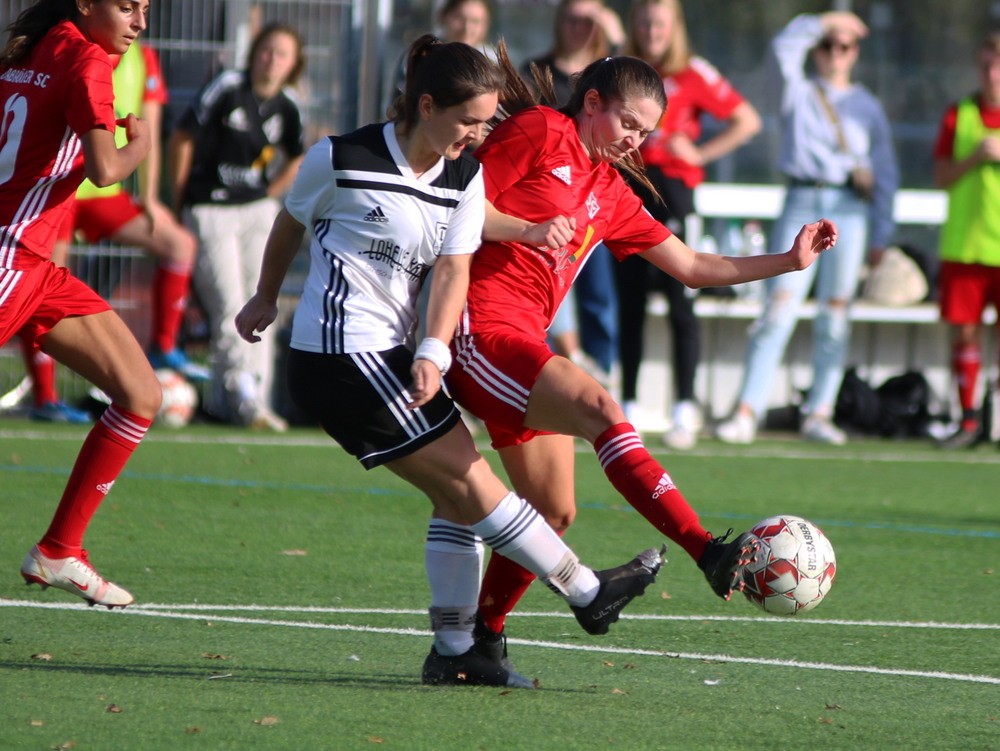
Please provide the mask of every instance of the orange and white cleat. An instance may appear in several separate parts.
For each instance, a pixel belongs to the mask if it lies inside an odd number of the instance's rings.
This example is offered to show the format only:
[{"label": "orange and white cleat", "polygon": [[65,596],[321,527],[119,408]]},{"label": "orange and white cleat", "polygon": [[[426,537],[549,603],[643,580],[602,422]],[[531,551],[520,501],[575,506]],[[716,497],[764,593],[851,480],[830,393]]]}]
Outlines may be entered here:
[{"label": "orange and white cleat", "polygon": [[50,586],[65,590],[82,598],[92,605],[102,605],[110,609],[117,607],[123,608],[134,603],[134,597],[125,589],[103,578],[88,561],[87,552],[83,549],[79,557],[73,556],[58,559],[45,556],[36,545],[26,554],[21,567],[21,574],[28,586],[37,582],[43,590]]}]

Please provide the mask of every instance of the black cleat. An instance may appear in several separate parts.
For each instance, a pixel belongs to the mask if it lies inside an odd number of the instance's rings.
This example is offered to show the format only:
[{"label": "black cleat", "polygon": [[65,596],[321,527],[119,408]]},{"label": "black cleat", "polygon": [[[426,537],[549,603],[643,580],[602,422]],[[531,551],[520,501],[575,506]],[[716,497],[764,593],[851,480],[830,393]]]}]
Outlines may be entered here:
[{"label": "black cleat", "polygon": [[422,674],[422,684],[427,685],[458,685],[495,686],[511,688],[536,688],[535,682],[502,665],[500,661],[492,659],[478,643],[463,654],[454,656],[441,655],[433,646],[424,664]]},{"label": "black cleat", "polygon": [[495,632],[486,625],[479,613],[477,613],[473,634],[477,651],[497,663],[510,672],[516,672],[508,656],[506,631]]},{"label": "black cleat", "polygon": [[665,545],[658,551],[654,548],[647,549],[625,564],[614,568],[595,572],[601,586],[593,602],[585,606],[571,606],[576,618],[585,631],[593,635],[602,635],[607,633],[611,624],[618,620],[622,610],[636,597],[641,596],[649,585],[653,583],[664,561],[663,555],[667,549]]},{"label": "black cleat", "polygon": [[744,587],[743,569],[754,560],[759,550],[760,542],[758,538],[749,532],[744,532],[731,542],[725,542],[734,531],[730,528],[723,536],[711,538],[697,565],[704,573],[714,592],[719,596],[728,601],[734,591],[742,591]]}]

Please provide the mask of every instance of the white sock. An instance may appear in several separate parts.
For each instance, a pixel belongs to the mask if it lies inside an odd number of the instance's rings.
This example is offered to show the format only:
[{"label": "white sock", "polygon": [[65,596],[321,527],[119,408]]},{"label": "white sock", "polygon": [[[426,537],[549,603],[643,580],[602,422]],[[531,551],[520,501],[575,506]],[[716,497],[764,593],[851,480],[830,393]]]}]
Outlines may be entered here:
[{"label": "white sock", "polygon": [[425,547],[425,564],[431,591],[430,615],[435,647],[440,655],[462,655],[473,646],[473,630],[477,608],[484,550],[482,542],[471,528],[439,519],[431,519]]},{"label": "white sock", "polygon": [[572,605],[581,606],[592,602],[600,586],[595,574],[591,569],[581,564],[576,556],[536,511],[525,500],[510,492],[487,517],[470,527],[494,550],[534,573],[558,594],[566,598]]}]

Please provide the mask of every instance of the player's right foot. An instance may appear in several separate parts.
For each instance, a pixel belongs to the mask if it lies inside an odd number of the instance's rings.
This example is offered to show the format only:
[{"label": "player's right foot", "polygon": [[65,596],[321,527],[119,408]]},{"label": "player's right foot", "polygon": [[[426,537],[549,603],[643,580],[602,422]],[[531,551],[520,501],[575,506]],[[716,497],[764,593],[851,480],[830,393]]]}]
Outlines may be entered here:
[{"label": "player's right foot", "polygon": [[595,572],[601,586],[594,600],[586,606],[570,606],[580,624],[588,633],[595,635],[607,634],[611,624],[618,620],[622,610],[634,598],[642,595],[647,587],[655,581],[658,572],[664,562],[663,555],[666,549],[665,545],[658,552],[654,547],[643,551],[629,562],[619,567]]},{"label": "player's right foot", "polygon": [[749,532],[742,533],[734,541],[726,542],[733,530],[729,529],[723,536],[711,538],[697,565],[704,573],[714,592],[719,596],[728,601],[734,591],[742,591],[744,586],[743,571],[755,558],[760,546],[759,538]]},{"label": "player's right foot", "polygon": [[452,656],[442,655],[433,646],[425,661],[422,673],[422,683],[426,685],[464,685],[495,686],[513,688],[536,688],[535,682],[502,665],[500,661],[494,659],[477,643],[464,654]]},{"label": "player's right foot", "polygon": [[133,596],[125,589],[104,579],[88,561],[87,553],[84,549],[78,557],[73,556],[55,559],[45,556],[36,545],[26,554],[21,567],[21,574],[28,585],[35,583],[40,584],[43,590],[50,586],[62,589],[83,598],[91,605],[103,605],[109,609],[131,605],[134,601]]}]

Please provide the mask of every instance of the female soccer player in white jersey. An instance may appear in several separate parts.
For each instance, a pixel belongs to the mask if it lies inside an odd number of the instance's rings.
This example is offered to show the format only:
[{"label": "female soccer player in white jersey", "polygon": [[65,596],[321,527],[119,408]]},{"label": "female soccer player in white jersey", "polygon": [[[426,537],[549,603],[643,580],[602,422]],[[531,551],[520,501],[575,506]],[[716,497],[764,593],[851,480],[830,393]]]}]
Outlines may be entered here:
[{"label": "female soccer player in white jersey", "polygon": [[148,124],[131,114],[122,122],[129,143],[117,148],[111,54],[122,55],[146,27],[149,3],[114,0],[39,0],[8,26],[9,40],[0,57],[0,104],[4,112],[0,127],[0,345],[26,326],[47,354],[78,372],[111,397],[112,403],[86,438],[48,531],[25,557],[20,571],[26,582],[65,589],[95,604],[121,608],[134,602],[130,592],[104,579],[89,563],[82,539],[88,524],[156,415],[162,397],[159,384],[142,350],[125,324],[95,292],[49,260],[57,233],[84,175],[100,186],[112,184],[130,175],[150,149]]},{"label": "female soccer player in white jersey", "polygon": [[[435,505],[426,548],[434,644],[422,670],[424,683],[532,686],[503,660],[503,653],[475,646],[473,635],[481,569],[482,540],[539,576],[568,601],[581,625],[590,633],[605,633],[624,605],[653,582],[662,560],[656,550],[645,551],[625,565],[597,573],[584,566],[529,504],[506,489],[477,450],[455,406],[439,387],[451,360],[448,344],[465,300],[472,254],[480,244],[486,211],[482,169],[466,152],[469,145],[478,142],[509,86],[527,95],[501,47],[499,67],[469,45],[439,42],[429,34],[417,40],[409,51],[406,86],[390,122],[373,124],[346,135],[325,138],[309,151],[267,243],[257,291],[237,317],[237,329],[250,342],[275,319],[280,285],[308,227],[311,231],[311,267],[293,323],[288,380],[293,399],[366,468],[384,466],[423,491]],[[562,244],[570,238],[564,218],[532,224],[509,217],[499,220],[498,233],[535,244]],[[414,351],[418,293],[430,267],[434,267],[424,338]]]},{"label": "female soccer player in white jersey", "polygon": [[[610,482],[644,517],[697,561],[714,591],[726,599],[742,584],[741,573],[759,544],[748,532],[729,542],[708,532],[663,467],[651,456],[620,407],[601,385],[568,359],[554,355],[545,342],[545,330],[588,255],[603,242],[618,259],[637,254],[690,287],[730,285],[806,268],[836,240],[836,226],[824,219],[804,226],[788,253],[738,258],[694,252],[651,216],[612,165],[619,164],[651,189],[642,171],[630,159],[661,118],[666,102],[662,81],[651,65],[631,57],[600,59],[582,71],[570,102],[561,110],[535,106],[514,113],[492,131],[475,154],[484,166],[487,197],[499,211],[534,221],[554,209],[575,224],[575,235],[566,245],[537,248],[514,242],[486,241],[473,259],[466,311],[454,341],[455,365],[448,375],[448,386],[456,401],[484,421],[515,489],[541,512],[558,531],[566,528],[575,516],[573,436],[590,441]],[[481,598],[483,623],[497,635],[505,617],[534,577],[515,563],[493,555],[483,583]]]}]

